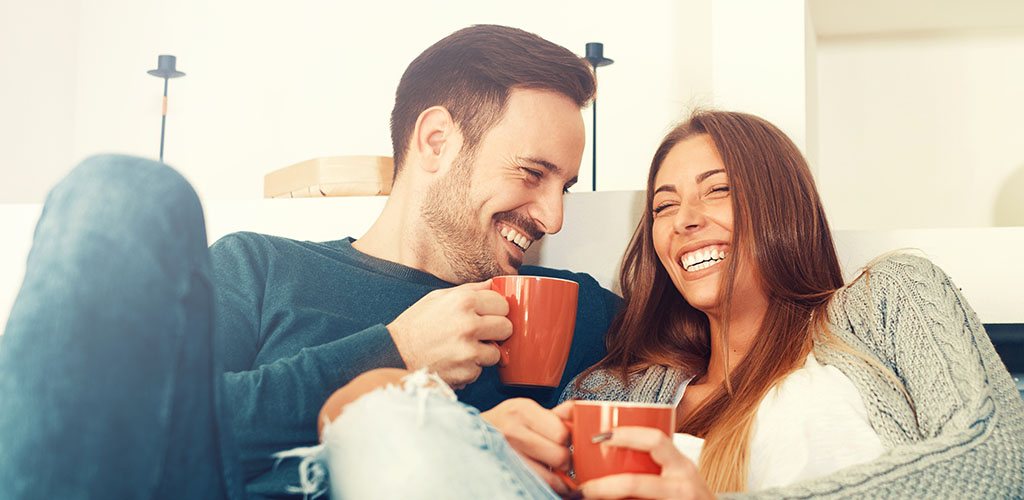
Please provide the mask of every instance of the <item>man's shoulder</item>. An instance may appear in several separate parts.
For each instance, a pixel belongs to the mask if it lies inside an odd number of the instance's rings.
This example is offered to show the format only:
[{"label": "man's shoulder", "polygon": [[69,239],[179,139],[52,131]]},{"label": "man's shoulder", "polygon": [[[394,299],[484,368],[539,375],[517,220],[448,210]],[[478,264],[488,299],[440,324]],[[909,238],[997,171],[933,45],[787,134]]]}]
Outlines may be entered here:
[{"label": "man's shoulder", "polygon": [[579,273],[561,269],[556,269],[539,266],[529,265],[525,265],[519,268],[519,275],[550,277],[574,281],[578,283],[583,287],[590,287],[607,291],[592,276],[586,273]]},{"label": "man's shoulder", "polygon": [[580,286],[579,291],[579,305],[581,309],[596,308],[608,311],[612,315],[618,311],[621,304],[621,297],[604,287],[591,275],[584,273],[577,273],[572,271],[528,265],[519,268],[519,274],[524,275],[549,277],[563,279],[577,282]]},{"label": "man's shoulder", "polygon": [[338,251],[342,250],[350,240],[346,239],[333,241],[321,242],[302,241],[284,237],[260,233],[243,231],[228,234],[220,238],[209,247],[214,255],[225,253],[245,254],[251,256],[259,256],[272,257],[282,254],[287,254],[296,252],[333,250]]}]

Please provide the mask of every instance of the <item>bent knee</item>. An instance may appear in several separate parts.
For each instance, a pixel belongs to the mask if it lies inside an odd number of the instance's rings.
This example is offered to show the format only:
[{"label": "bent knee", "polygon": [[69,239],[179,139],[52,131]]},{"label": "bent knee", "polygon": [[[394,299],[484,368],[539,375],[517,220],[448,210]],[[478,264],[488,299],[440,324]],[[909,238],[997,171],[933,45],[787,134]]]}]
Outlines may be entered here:
[{"label": "bent knee", "polygon": [[404,369],[392,368],[378,368],[363,373],[356,377],[348,383],[337,390],[328,398],[321,408],[318,418],[318,434],[322,435],[323,429],[326,423],[332,422],[340,416],[345,407],[365,394],[390,385],[400,386],[403,378],[412,372]]}]

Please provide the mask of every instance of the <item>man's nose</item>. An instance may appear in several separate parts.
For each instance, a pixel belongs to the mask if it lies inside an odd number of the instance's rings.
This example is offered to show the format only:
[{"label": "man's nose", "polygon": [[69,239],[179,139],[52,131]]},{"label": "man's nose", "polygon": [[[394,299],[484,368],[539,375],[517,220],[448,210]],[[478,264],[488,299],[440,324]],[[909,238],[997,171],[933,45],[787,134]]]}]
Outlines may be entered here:
[{"label": "man's nose", "polygon": [[557,193],[553,192],[548,192],[539,200],[534,204],[533,209],[530,214],[539,225],[542,231],[548,234],[553,234],[560,231],[563,221],[563,194],[560,189]]}]

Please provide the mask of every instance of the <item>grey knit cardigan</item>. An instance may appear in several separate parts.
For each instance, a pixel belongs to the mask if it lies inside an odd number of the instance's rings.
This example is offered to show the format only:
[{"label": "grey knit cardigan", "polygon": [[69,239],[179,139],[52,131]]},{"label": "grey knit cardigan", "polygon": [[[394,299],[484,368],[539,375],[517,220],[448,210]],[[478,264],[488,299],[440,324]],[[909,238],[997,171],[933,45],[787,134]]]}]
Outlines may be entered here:
[{"label": "grey knit cardigan", "polygon": [[[914,402],[907,401],[902,389],[855,357],[820,344],[814,347],[819,361],[838,367],[853,383],[861,394],[870,422],[887,452],[868,463],[851,466],[829,475],[783,487],[738,494],[719,494],[720,498],[868,498],[889,499],[938,498],[965,499],[1024,498],[1024,402],[975,313],[946,274],[929,261],[913,255],[899,254],[884,258],[871,267],[868,276],[859,278],[836,294],[829,308],[831,331],[850,346],[884,364],[899,378]],[[598,370],[582,381],[583,391],[570,383],[561,399],[616,400],[669,403],[686,375],[677,369],[655,366],[633,376],[627,386],[611,374]]]}]

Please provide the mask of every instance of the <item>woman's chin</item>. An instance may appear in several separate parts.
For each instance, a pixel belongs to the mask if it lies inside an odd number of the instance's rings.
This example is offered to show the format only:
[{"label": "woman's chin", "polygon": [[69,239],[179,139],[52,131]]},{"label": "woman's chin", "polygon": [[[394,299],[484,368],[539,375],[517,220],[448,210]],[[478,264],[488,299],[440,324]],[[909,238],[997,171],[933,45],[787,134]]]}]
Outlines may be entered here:
[{"label": "woman's chin", "polygon": [[686,301],[693,307],[704,312],[714,309],[718,304],[718,290],[703,289],[697,290],[677,287],[677,289]]},{"label": "woman's chin", "polygon": [[708,314],[716,309],[717,301],[690,301],[686,301],[694,308],[706,314]]}]

